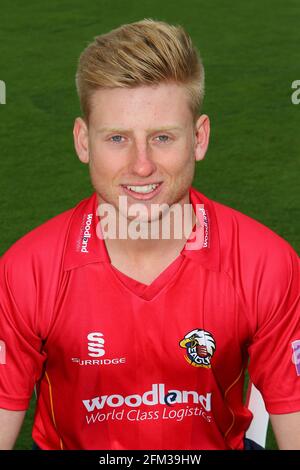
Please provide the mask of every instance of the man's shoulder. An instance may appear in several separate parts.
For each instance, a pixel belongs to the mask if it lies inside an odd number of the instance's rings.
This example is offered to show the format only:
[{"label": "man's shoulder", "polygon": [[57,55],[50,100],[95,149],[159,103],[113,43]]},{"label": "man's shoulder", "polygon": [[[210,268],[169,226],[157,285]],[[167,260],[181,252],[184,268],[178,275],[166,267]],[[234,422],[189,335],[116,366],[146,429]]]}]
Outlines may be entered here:
[{"label": "man's shoulder", "polygon": [[214,208],[218,224],[218,228],[221,242],[231,245],[237,242],[250,248],[255,248],[257,252],[267,250],[280,249],[278,250],[291,248],[287,241],[261,222],[235,209],[216,201],[211,201]]},{"label": "man's shoulder", "polygon": [[215,246],[220,254],[220,263],[219,267],[221,271],[232,272],[243,272],[245,275],[262,270],[270,273],[270,278],[277,273],[285,273],[293,266],[292,270],[296,268],[299,261],[298,255],[293,248],[287,241],[265,225],[251,217],[239,211],[217,201],[210,199],[197,191],[194,191],[194,199],[196,195],[196,201],[203,203],[207,210],[210,221],[212,236]]},{"label": "man's shoulder", "polygon": [[215,201],[212,201],[216,217],[218,230],[222,264],[223,269],[227,271],[234,269],[242,269],[246,271],[256,271],[264,270],[269,272],[271,277],[277,273],[286,273],[292,265],[296,267],[298,260],[298,256],[294,249],[287,241],[272,230],[260,222],[237,210]]},{"label": "man's shoulder", "polygon": [[230,249],[234,246],[239,245],[243,248],[248,247],[258,252],[266,250],[273,250],[292,249],[287,241],[265,225],[257,220],[233,208],[209,198],[193,188],[193,194],[195,202],[203,203],[208,210],[208,214],[214,229],[218,231],[220,246],[222,250]]},{"label": "man's shoulder", "polygon": [[88,198],[81,201],[75,206],[53,217],[35,228],[23,236],[18,240],[5,252],[1,258],[1,262],[8,263],[16,263],[21,264],[24,262],[32,262],[33,259],[43,259],[47,264],[47,261],[59,256],[64,250],[70,227],[74,215],[80,208],[84,204],[92,198]]}]

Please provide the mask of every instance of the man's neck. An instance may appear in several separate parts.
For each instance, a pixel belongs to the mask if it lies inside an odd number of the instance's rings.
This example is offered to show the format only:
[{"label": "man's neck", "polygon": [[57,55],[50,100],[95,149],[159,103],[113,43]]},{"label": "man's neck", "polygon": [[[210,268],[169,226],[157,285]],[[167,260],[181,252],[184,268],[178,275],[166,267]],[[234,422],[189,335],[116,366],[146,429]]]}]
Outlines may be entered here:
[{"label": "man's neck", "polygon": [[[178,209],[177,215],[166,213],[158,220],[147,222],[141,222],[137,221],[137,227],[134,233],[142,233],[144,237],[132,238],[132,231],[130,232],[134,225],[132,221],[125,220],[128,230],[126,238],[121,238],[117,235],[116,237],[105,237],[105,242],[110,258],[125,256],[130,261],[137,264],[146,260],[156,259],[159,257],[169,258],[170,254],[180,253],[189,237],[194,225],[196,221],[196,217],[189,200],[189,193],[178,203],[177,209]],[[120,218],[116,217],[116,234],[120,234]],[[184,211],[184,205],[189,204],[189,210]],[[123,225],[125,219],[123,218]]]}]

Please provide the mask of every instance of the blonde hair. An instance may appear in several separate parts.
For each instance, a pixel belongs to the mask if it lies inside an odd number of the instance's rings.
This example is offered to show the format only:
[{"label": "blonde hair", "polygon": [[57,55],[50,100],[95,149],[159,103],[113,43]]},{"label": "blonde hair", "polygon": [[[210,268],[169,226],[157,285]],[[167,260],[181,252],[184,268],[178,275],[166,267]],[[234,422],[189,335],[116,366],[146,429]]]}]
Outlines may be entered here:
[{"label": "blonde hair", "polygon": [[76,76],[76,84],[83,116],[88,121],[90,110],[90,98],[94,91],[100,88],[128,87],[132,88],[141,85],[153,85],[168,81],[184,85],[189,97],[189,103],[194,119],[196,119],[202,103],[204,94],[204,69],[198,52],[193,45],[190,37],[181,26],[173,26],[161,21],[155,21],[151,19],[146,19],[142,21],[124,25],[108,33],[95,37],[94,42],[90,43],[80,56]]}]

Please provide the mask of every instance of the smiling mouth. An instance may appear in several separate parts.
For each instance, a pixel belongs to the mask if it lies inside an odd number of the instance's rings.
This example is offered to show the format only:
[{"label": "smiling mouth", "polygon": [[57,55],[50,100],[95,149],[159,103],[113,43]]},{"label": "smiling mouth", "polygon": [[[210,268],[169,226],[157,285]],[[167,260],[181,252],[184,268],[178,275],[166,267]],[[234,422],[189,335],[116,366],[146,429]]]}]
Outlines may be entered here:
[{"label": "smiling mouth", "polygon": [[159,191],[162,184],[162,182],[158,182],[156,183],[152,183],[143,185],[141,184],[137,184],[127,185],[123,184],[121,185],[127,194],[131,194],[134,198],[135,196],[140,199],[142,198],[146,198],[154,196]]},{"label": "smiling mouth", "polygon": [[132,192],[140,194],[148,194],[154,191],[161,183],[152,183],[154,184],[142,185],[123,185],[125,188]]}]

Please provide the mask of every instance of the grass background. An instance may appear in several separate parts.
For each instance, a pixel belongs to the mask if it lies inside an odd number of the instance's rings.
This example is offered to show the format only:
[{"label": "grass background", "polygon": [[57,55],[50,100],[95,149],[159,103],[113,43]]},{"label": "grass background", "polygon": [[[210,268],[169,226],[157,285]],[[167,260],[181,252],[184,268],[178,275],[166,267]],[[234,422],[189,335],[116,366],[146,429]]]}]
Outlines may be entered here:
[{"label": "grass background", "polygon": [[[300,246],[299,225],[300,107],[291,103],[291,83],[300,77],[299,47],[300,39],[300,4],[298,0],[254,0],[250,1],[188,0],[181,2],[174,0],[132,0],[52,0],[46,3],[39,0],[0,0],[0,79],[5,81],[7,88],[7,105],[0,105],[0,183],[1,187],[0,210],[1,224],[0,253],[4,252],[12,243],[28,231],[53,216],[71,207],[91,192],[87,170],[77,159],[72,142],[72,129],[74,118],[80,114],[74,83],[74,76],[78,57],[83,48],[96,36],[122,24],[150,17],[185,26],[200,50],[206,70],[206,95],[203,111],[210,116],[212,127],[211,143],[205,161],[198,164],[194,185],[208,196],[252,216],[280,234],[299,252]],[[30,433],[34,404],[32,404],[15,449],[27,449],[31,447]],[[268,448],[276,448],[271,434],[268,440]]]}]

